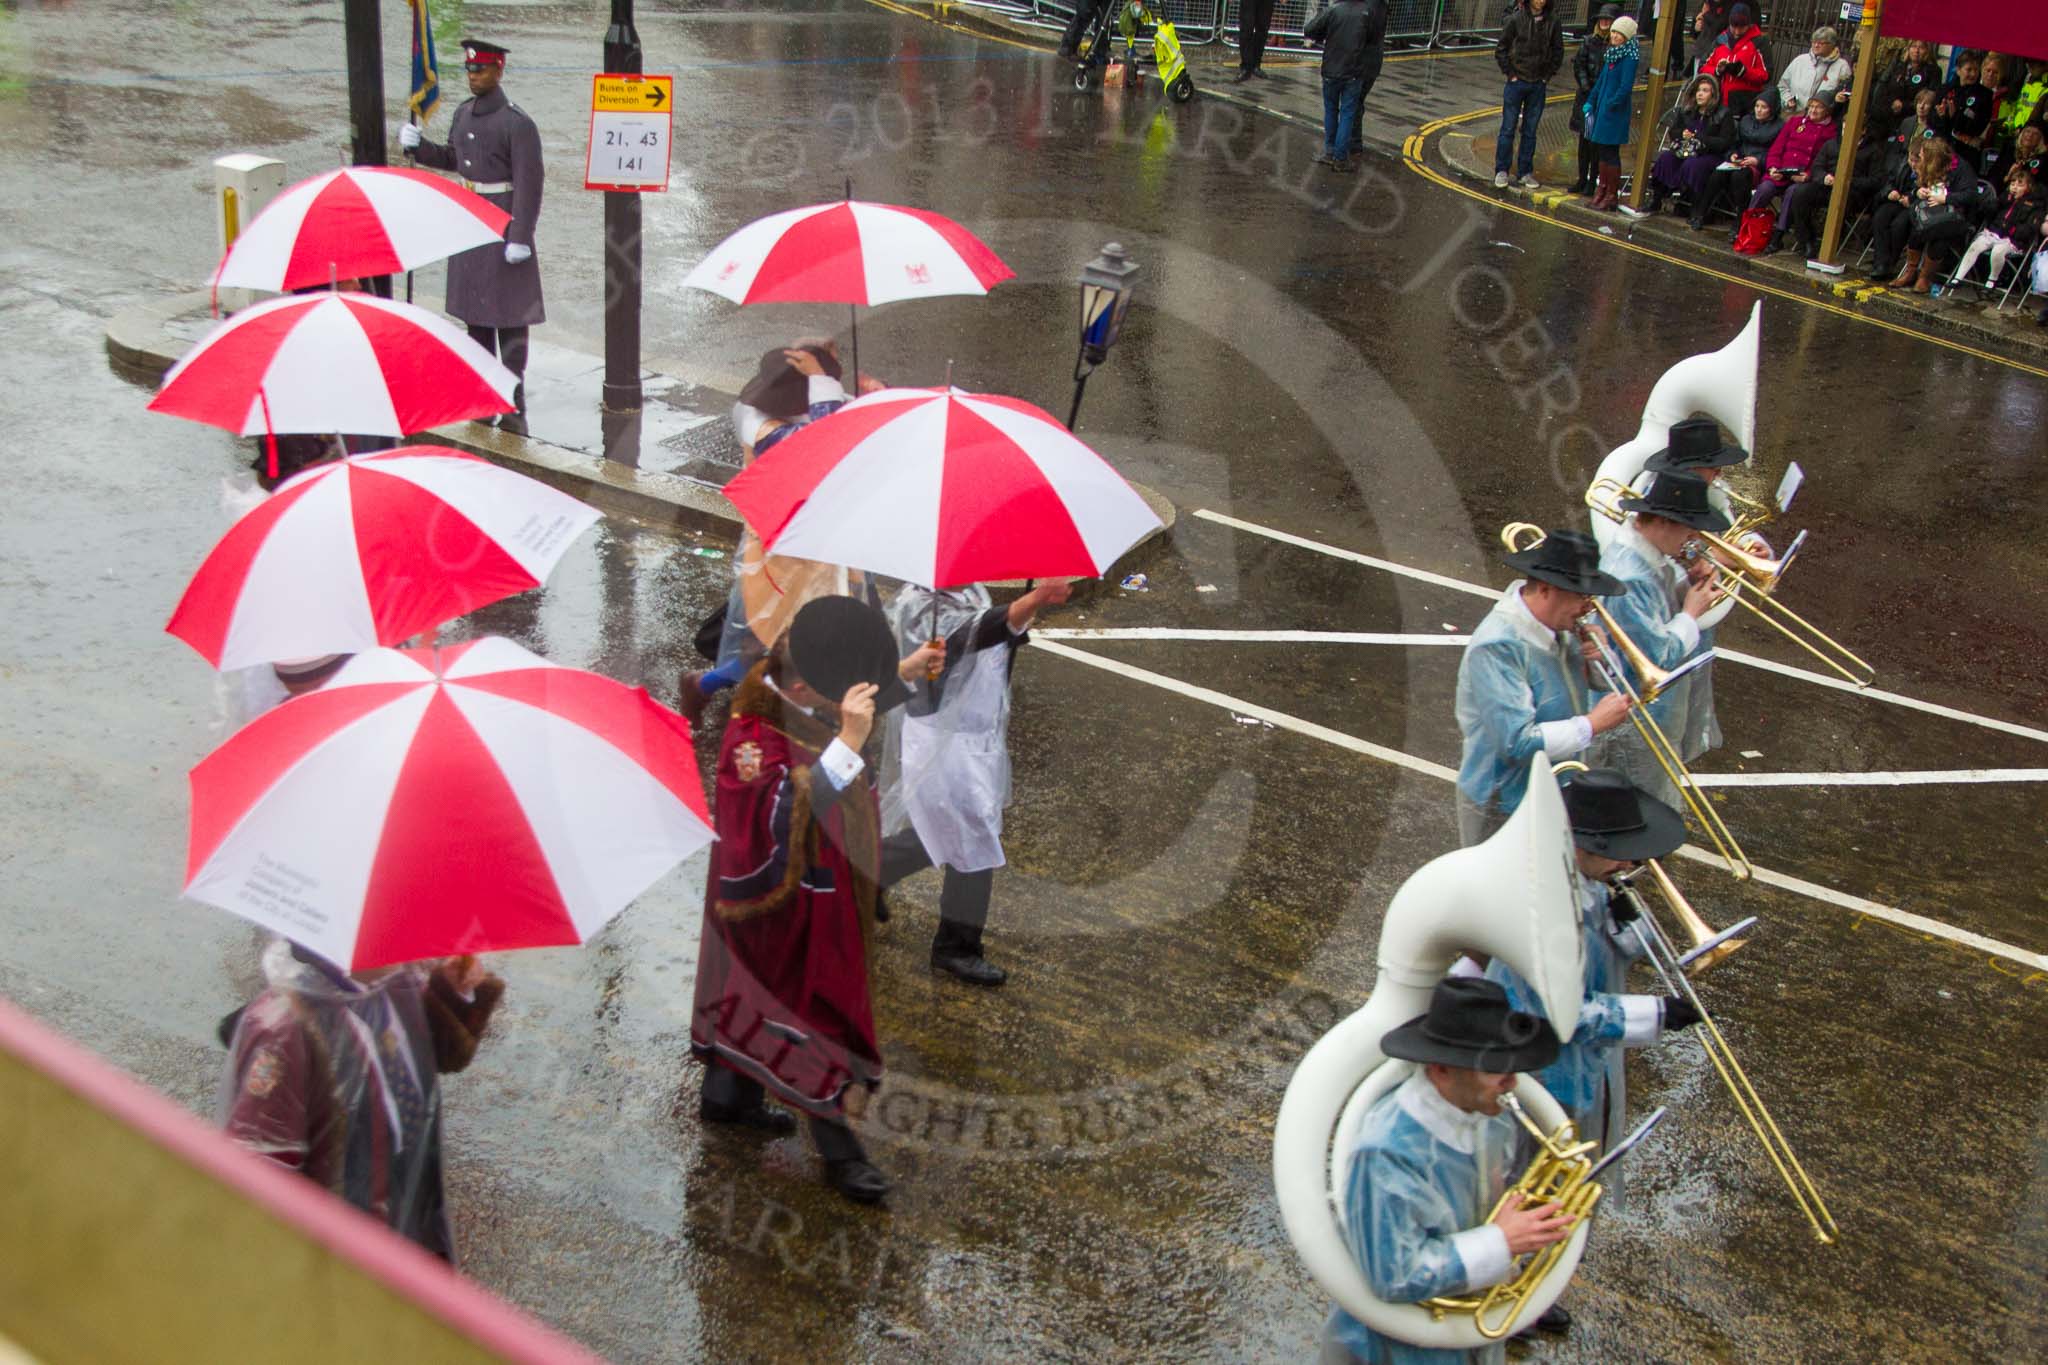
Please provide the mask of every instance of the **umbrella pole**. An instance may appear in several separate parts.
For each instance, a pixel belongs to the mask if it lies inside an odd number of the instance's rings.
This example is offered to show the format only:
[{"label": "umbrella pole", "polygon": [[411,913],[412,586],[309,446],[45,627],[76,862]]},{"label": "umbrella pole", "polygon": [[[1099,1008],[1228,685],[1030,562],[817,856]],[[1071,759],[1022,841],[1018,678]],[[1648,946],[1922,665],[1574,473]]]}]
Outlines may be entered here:
[{"label": "umbrella pole", "polygon": [[274,485],[278,475],[278,450],[266,393],[263,387],[259,385],[257,392],[264,418],[268,463],[268,476]]},{"label": "umbrella pole", "polygon": [[[859,397],[860,377],[858,356],[857,304],[849,302],[852,367],[852,391],[855,398]],[[851,179],[849,175],[844,182],[844,200],[850,205],[851,201]]]},{"label": "umbrella pole", "polygon": [[[413,303],[414,297],[414,290],[413,271],[409,268],[406,273],[406,290],[405,301],[409,304]],[[407,122],[409,126],[416,126],[418,121],[416,108],[408,106]],[[408,165],[414,164],[414,154],[409,148],[405,154]]]}]

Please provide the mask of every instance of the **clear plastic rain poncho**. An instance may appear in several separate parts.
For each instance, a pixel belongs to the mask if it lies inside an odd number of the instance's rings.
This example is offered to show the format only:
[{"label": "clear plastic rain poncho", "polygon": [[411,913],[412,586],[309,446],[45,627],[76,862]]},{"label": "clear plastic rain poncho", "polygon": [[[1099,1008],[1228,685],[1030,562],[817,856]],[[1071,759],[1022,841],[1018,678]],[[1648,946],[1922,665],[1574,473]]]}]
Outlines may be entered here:
[{"label": "clear plastic rain poncho", "polygon": [[453,1259],[442,1181],[440,1099],[435,1053],[423,999],[427,970],[406,964],[363,982],[331,965],[297,955],[289,943],[276,939],[261,959],[268,987],[240,1014],[217,1104],[227,1136],[309,1179],[434,1253]]},{"label": "clear plastic rain poncho", "polygon": [[883,831],[885,836],[913,826],[933,862],[962,873],[999,868],[1006,860],[1001,844],[1003,813],[1012,796],[1011,766],[1007,748],[1012,652],[1004,643],[972,650],[974,627],[994,606],[988,590],[981,585],[938,591],[906,584],[891,604],[890,621],[903,655],[936,638],[952,642],[947,670],[938,680],[913,682],[918,694],[887,717],[882,784]]},{"label": "clear plastic rain poncho", "polygon": [[[1412,1303],[1438,1295],[1462,1295],[1505,1279],[1509,1267],[1504,1254],[1494,1266],[1482,1249],[1504,1246],[1500,1236],[1481,1227],[1514,1173],[1518,1131],[1511,1118],[1459,1111],[1444,1100],[1420,1069],[1368,1110],[1354,1153],[1343,1209],[1346,1240],[1376,1295],[1389,1302]],[[1331,1342],[1376,1365],[1442,1365],[1470,1361],[1496,1363],[1506,1359],[1502,1345],[1469,1352],[1426,1348],[1392,1340],[1336,1309],[1326,1328]]]}]

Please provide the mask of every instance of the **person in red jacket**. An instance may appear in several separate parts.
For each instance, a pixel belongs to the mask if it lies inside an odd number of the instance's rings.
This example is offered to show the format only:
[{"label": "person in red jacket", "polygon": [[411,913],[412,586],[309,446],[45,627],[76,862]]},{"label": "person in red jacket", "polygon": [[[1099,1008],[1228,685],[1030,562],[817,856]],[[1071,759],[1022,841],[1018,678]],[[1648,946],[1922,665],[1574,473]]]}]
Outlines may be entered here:
[{"label": "person in red jacket", "polygon": [[1812,166],[1817,151],[1836,137],[1832,99],[1819,94],[1808,100],[1804,114],[1786,121],[1774,141],[1766,159],[1765,171],[1751,196],[1748,207],[1756,211],[1780,200],[1775,228],[1764,254],[1780,250],[1790,225],[1788,189],[1827,169]]},{"label": "person in red jacket", "polygon": [[1753,13],[1747,4],[1736,4],[1730,11],[1729,22],[1703,67],[1704,73],[1714,76],[1721,84],[1723,99],[1727,107],[1737,110],[1745,109],[1760,90],[1770,84],[1771,75],[1763,46],[1764,34],[1755,24]]}]

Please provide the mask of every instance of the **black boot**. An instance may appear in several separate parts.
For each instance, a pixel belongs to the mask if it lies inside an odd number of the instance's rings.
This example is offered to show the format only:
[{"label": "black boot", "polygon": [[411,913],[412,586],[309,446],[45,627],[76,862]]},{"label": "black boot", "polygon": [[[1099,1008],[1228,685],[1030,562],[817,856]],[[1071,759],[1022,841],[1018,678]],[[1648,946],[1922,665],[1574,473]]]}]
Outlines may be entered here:
[{"label": "black boot", "polygon": [[515,412],[502,415],[498,420],[498,426],[500,430],[520,435],[528,435],[524,387],[523,381],[515,386],[514,396]]},{"label": "black boot", "polygon": [[1648,207],[1648,212],[1653,215],[1662,212],[1670,193],[1667,187],[1659,183],[1653,183],[1650,192],[1650,201]]},{"label": "black boot", "polygon": [[984,960],[982,937],[992,893],[994,869],[965,873],[949,868],[945,871],[940,900],[941,919],[931,947],[931,967],[972,985],[991,987],[1003,984],[1008,974]]},{"label": "black boot", "polygon": [[833,1121],[812,1115],[809,1120],[810,1133],[824,1163],[825,1182],[843,1196],[855,1202],[867,1204],[879,1203],[886,1195],[890,1186],[885,1176],[868,1161],[865,1150],[851,1129],[842,1121]]}]

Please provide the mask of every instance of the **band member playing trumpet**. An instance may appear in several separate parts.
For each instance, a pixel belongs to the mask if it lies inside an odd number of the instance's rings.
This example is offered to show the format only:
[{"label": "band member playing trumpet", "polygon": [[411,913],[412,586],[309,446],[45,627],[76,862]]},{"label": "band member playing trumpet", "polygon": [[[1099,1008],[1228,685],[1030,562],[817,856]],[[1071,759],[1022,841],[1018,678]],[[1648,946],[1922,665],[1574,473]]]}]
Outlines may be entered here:
[{"label": "band member playing trumpet", "polygon": [[[1621,499],[1619,507],[1630,514],[1601,556],[1600,568],[1623,585],[1624,591],[1609,609],[1614,622],[1655,668],[1672,669],[1702,649],[1699,620],[1715,603],[1716,568],[1704,554],[1686,563],[1684,556],[1697,531],[1727,531],[1730,520],[1709,504],[1707,483],[1696,475],[1679,472],[1657,473],[1645,494]],[[1637,730],[1614,733],[1596,752],[1603,765],[1620,769],[1634,784],[1674,807],[1681,799],[1673,781]],[[1648,705],[1650,717],[1666,735],[1677,734],[1687,717],[1691,676],[1676,681]],[[1639,692],[1647,692],[1646,679],[1630,678]]]},{"label": "band member playing trumpet", "polygon": [[[1377,1295],[1401,1304],[1484,1289],[1512,1277],[1514,1258],[1570,1237],[1574,1219],[1552,1203],[1533,1208],[1509,1198],[1490,1221],[1482,1221],[1513,1179],[1518,1129],[1503,1113],[1502,1097],[1514,1087],[1517,1073],[1549,1065],[1558,1053],[1557,1036],[1541,1016],[1513,1009],[1503,988],[1492,981],[1449,977],[1435,986],[1426,1014],[1389,1031],[1380,1045],[1385,1055],[1421,1064],[1415,1073],[1372,1105],[1364,1119],[1343,1205],[1346,1241]],[[1502,1345],[1463,1353],[1419,1347],[1377,1333],[1339,1309],[1328,1320],[1323,1361],[1398,1365],[1447,1365],[1458,1361],[1495,1362],[1505,1359]]]},{"label": "band member playing trumpet", "polygon": [[[1718,481],[1727,468],[1746,462],[1749,453],[1734,443],[1722,441],[1718,424],[1712,418],[1690,418],[1672,425],[1665,449],[1651,456],[1644,467],[1651,475],[1669,472],[1695,474],[1708,484],[1708,501],[1713,510],[1733,519],[1733,508],[1725,487]],[[1712,671],[1711,661],[1688,674],[1687,705],[1681,728],[1670,733],[1688,765],[1703,753],[1719,747],[1723,739],[1714,709]],[[1701,649],[1713,649],[1714,626],[1702,621]]]},{"label": "band member playing trumpet", "polygon": [[1595,597],[1623,593],[1624,584],[1601,570],[1599,549],[1590,535],[1556,529],[1532,548],[1504,556],[1504,562],[1525,574],[1509,587],[1474,631],[1459,665],[1455,710],[1463,742],[1456,801],[1461,845],[1480,844],[1512,814],[1524,796],[1530,762],[1539,751],[1554,761],[1580,754],[1598,737],[1623,724],[1629,706],[1625,698],[1609,695],[1590,705],[1584,661],[1588,647],[1570,634]]}]

